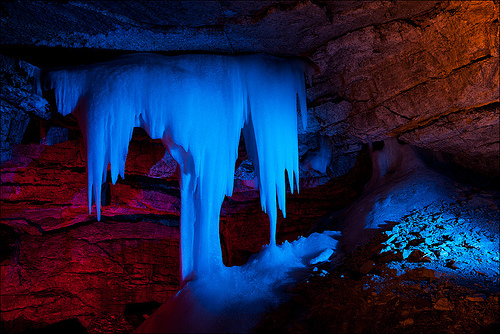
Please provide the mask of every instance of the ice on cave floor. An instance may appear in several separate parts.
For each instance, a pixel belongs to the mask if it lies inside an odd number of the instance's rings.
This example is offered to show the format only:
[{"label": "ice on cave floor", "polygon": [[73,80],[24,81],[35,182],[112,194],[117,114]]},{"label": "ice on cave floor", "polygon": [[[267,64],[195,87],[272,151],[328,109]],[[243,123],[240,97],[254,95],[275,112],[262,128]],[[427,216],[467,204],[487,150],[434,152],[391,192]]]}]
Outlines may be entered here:
[{"label": "ice on cave floor", "polygon": [[245,265],[241,266],[227,267],[189,282],[173,297],[164,304],[138,328],[136,332],[166,332],[247,332],[256,325],[263,313],[270,308],[275,307],[288,298],[287,288],[294,285],[304,274],[299,270],[307,270],[315,259],[328,260],[326,253],[332,254],[336,249],[339,232],[331,231],[326,231],[322,233],[313,233],[307,237],[302,237],[295,241],[281,244],[274,247],[264,246],[261,252],[251,257]]},{"label": "ice on cave floor", "polygon": [[[92,210],[92,203],[96,203],[97,219],[101,219],[101,185],[106,181],[107,169],[110,164],[112,183],[116,183],[118,176],[125,177],[125,160],[133,129],[140,126],[154,139],[160,139],[180,166],[181,210],[181,278],[185,279],[195,273],[200,275],[223,267],[219,235],[219,214],[224,197],[232,195],[234,171],[241,131],[244,135],[246,148],[254,167],[263,210],[269,214],[271,247],[275,246],[276,223],[279,208],[285,218],[286,173],[289,181],[288,186],[291,191],[298,190],[299,164],[298,160],[297,109],[306,111],[305,85],[305,65],[301,61],[261,55],[229,56],[213,55],[188,55],[168,57],[154,54],[134,54],[104,63],[52,71],[47,74],[47,84],[54,89],[58,109],[64,116],[72,112],[76,117],[82,130],[87,153],[88,193],[89,215]],[[302,112],[302,128],[306,127],[306,112]]]},{"label": "ice on cave floor", "polygon": [[318,256],[310,261],[310,264],[317,264],[323,262],[328,261],[332,255],[333,255],[334,251],[333,249],[326,249]]},{"label": "ice on cave floor", "polygon": [[[486,277],[499,277],[500,258],[499,260],[500,244],[498,220],[498,211],[478,212],[457,202],[447,203],[440,202],[432,204],[424,208],[410,212],[401,219],[398,224],[388,231],[384,232],[390,238],[383,243],[384,247],[381,252],[393,252],[402,250],[404,259],[407,260],[411,253],[418,250],[428,258],[426,266],[433,269],[437,272],[471,278],[482,274]],[[406,261],[405,266],[409,269],[418,266],[418,262],[414,263]],[[404,271],[397,262],[390,265],[400,271]]]},{"label": "ice on cave floor", "polygon": [[[388,237],[383,244],[382,253],[401,253],[403,260],[390,262],[387,267],[397,269],[399,275],[409,270],[421,267],[431,269],[438,275],[446,275],[465,282],[478,282],[482,280],[489,286],[496,281],[497,290],[500,277],[499,263],[500,233],[498,203],[499,191],[472,191],[469,187],[457,183],[429,168],[421,161],[416,151],[410,145],[401,145],[395,139],[384,141],[383,149],[372,151],[373,174],[362,195],[338,219],[337,226],[342,232],[340,243],[343,249],[352,250],[358,245],[363,245],[373,236],[382,232]],[[484,203],[480,207],[476,203]]]},{"label": "ice on cave floor", "polygon": [[362,195],[352,205],[355,209],[346,211],[341,218],[341,222],[338,227],[342,232],[343,238],[343,245],[346,250],[352,250],[357,246],[365,243],[378,232],[388,229],[406,215],[413,210],[422,208],[435,202],[451,203],[452,188],[447,180],[436,172],[427,168],[410,145],[400,145],[396,139],[384,140],[384,147],[380,150],[372,150],[371,154],[372,158],[373,174]]}]

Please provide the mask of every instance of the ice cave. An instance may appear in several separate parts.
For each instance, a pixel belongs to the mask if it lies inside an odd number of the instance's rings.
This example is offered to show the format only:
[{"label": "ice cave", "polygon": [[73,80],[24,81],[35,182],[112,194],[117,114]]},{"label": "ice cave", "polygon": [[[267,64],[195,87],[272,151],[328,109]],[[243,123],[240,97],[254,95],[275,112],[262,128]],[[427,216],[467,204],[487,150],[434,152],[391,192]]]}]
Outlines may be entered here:
[{"label": "ice cave", "polygon": [[372,333],[496,333],[500,329],[499,306],[500,165],[499,2],[494,0],[472,1],[335,1],[215,1],[1,1],[1,96],[0,332],[5,333]]}]

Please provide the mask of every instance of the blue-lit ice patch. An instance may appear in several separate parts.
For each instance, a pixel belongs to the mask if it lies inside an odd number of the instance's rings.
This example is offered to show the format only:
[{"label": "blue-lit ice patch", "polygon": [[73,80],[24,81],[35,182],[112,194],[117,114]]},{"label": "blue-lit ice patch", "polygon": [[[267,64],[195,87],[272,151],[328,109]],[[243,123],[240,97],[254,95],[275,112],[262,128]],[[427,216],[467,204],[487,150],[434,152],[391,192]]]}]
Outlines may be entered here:
[{"label": "blue-lit ice patch", "polygon": [[373,175],[363,194],[340,218],[343,249],[352,250],[358,245],[362,245],[379,233],[384,232],[388,237],[381,252],[388,256],[392,253],[398,253],[403,257],[402,261],[396,260],[388,264],[389,268],[397,269],[399,275],[418,267],[424,267],[433,270],[436,277],[447,275],[466,284],[477,284],[482,282],[486,286],[498,289],[500,280],[499,262],[499,191],[484,191],[455,182],[432,170],[422,163],[418,155],[409,145],[401,145],[394,139],[384,141],[383,149],[372,150]]},{"label": "blue-lit ice patch", "polygon": [[328,261],[326,254],[333,254],[336,248],[339,232],[327,231],[320,234],[314,233],[307,237],[302,237],[293,242],[287,242],[276,246],[265,246],[261,252],[251,257],[244,266],[225,267],[208,275],[196,279],[187,283],[181,291],[153,314],[137,331],[141,332],[238,332],[247,331],[256,325],[261,314],[268,309],[276,306],[287,298],[286,287],[294,285],[297,279],[297,272],[321,261]]},{"label": "blue-lit ice patch", "polygon": [[343,224],[342,231],[344,247],[348,250],[352,250],[358,245],[363,245],[376,234],[389,228],[405,216],[416,210],[422,209],[434,203],[449,203],[453,201],[451,197],[453,190],[448,179],[424,166],[411,146],[407,145],[401,145],[394,139],[384,141],[385,145],[383,149],[372,153],[373,167],[373,175],[363,194],[346,212],[341,219]]},{"label": "blue-lit ice patch", "polygon": [[[389,267],[395,268],[400,273],[412,268],[424,266],[433,270],[438,273],[456,277],[462,279],[477,281],[489,280],[498,283],[500,279],[499,219],[497,199],[492,195],[487,197],[491,203],[490,206],[477,207],[473,204],[481,200],[481,195],[469,195],[469,201],[456,197],[457,202],[434,204],[420,210],[416,210],[401,219],[399,223],[390,230],[384,232],[390,238],[384,243],[385,247],[381,252],[401,252],[405,261],[389,263]],[[416,253],[421,259],[415,258]]]},{"label": "blue-lit ice patch", "polygon": [[[219,271],[191,282],[192,288],[210,287],[201,290],[207,299],[207,307],[212,308],[217,305],[213,303],[218,299],[225,303],[239,303],[243,305],[257,301],[261,302],[264,300],[269,303],[275,303],[281,299],[276,290],[285,284],[294,284],[294,279],[288,275],[293,269],[304,268],[313,263],[316,258],[326,252],[332,254],[338,241],[332,237],[338,236],[339,232],[327,231],[321,234],[314,233],[308,237],[302,237],[291,243],[286,241],[281,245],[264,247],[261,252],[251,257],[245,265],[241,266],[226,267]],[[329,261],[327,256],[323,261]]]}]

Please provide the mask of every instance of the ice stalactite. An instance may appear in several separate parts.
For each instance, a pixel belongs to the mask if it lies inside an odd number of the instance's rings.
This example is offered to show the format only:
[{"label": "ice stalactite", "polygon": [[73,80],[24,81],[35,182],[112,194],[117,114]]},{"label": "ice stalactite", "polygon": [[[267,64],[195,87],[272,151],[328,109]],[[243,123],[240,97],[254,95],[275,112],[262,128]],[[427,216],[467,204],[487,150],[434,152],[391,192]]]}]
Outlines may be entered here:
[{"label": "ice stalactite", "polygon": [[203,273],[223,265],[219,236],[219,215],[224,196],[232,195],[234,170],[240,134],[243,129],[247,150],[256,167],[262,207],[270,217],[271,245],[275,245],[277,204],[285,216],[286,171],[292,193],[299,176],[297,128],[297,101],[303,116],[303,126],[306,126],[306,107],[304,75],[305,67],[302,62],[261,55],[232,56],[212,55],[188,55],[169,57],[153,54],[137,54],[123,57],[109,62],[52,71],[47,76],[48,85],[54,90],[58,109],[64,115],[74,113],[83,132],[87,154],[89,215],[92,209],[92,203],[96,203],[97,219],[101,218],[101,186],[105,181],[109,163],[113,185],[120,176],[125,177],[125,162],[133,128],[140,126],[154,139],[161,139],[180,166],[181,209],[181,275],[183,280],[193,273]]}]

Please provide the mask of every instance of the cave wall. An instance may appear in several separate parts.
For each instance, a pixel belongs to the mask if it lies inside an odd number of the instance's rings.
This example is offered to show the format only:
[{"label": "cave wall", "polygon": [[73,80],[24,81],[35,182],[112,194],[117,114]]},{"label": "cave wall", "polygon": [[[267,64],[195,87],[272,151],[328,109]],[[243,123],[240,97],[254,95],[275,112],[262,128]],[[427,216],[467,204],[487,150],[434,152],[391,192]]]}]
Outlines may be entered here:
[{"label": "cave wall", "polygon": [[[113,186],[105,185],[102,223],[88,215],[84,148],[78,125],[72,116],[63,117],[57,113],[50,92],[42,92],[39,77],[48,68],[101,61],[124,53],[145,51],[172,54],[191,52],[213,52],[231,54],[255,52],[307,58],[315,72],[308,90],[308,129],[300,129],[301,193],[287,198],[287,218],[278,220],[278,241],[291,240],[307,232],[325,214],[344,208],[360,194],[371,173],[366,144],[392,138],[431,152],[430,157],[443,156],[465,168],[494,177],[499,176],[499,1],[317,1],[125,2],[103,1],[79,2],[1,2],[2,24],[1,51],[1,234],[2,242],[1,277],[2,327],[14,331],[76,317],[88,329],[101,318],[122,318],[127,305],[164,301],[178,289],[178,221],[180,205],[176,166],[159,141],[152,140],[142,131],[135,131],[128,152],[125,178]],[[268,220],[260,208],[257,192],[251,186],[252,172],[244,169],[245,152],[241,147],[235,177],[235,195],[224,202],[221,212],[221,245],[226,265],[242,264],[268,241]]]},{"label": "cave wall", "polygon": [[319,77],[329,81],[328,90],[318,85],[310,90],[311,99],[322,101],[316,109],[327,114],[346,110],[347,117],[333,124],[328,122],[328,115],[322,130],[332,136],[342,133],[352,141],[373,141],[396,137],[403,142],[424,148],[453,154],[457,163],[493,175],[499,175],[498,145],[499,129],[499,45],[498,2],[443,2],[423,12],[403,18],[366,26],[329,41],[314,51],[309,57],[322,69]]}]

